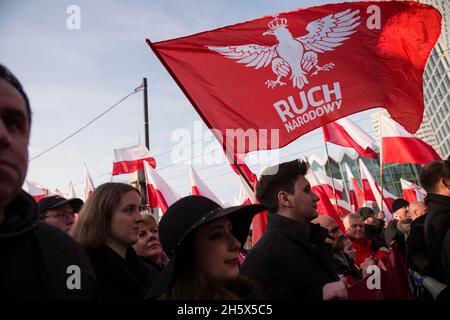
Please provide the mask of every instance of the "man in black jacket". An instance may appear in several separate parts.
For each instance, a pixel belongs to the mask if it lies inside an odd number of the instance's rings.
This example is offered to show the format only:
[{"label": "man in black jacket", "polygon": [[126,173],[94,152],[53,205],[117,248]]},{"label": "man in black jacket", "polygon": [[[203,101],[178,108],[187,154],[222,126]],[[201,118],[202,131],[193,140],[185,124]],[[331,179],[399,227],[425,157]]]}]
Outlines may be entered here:
[{"label": "man in black jacket", "polygon": [[347,290],[343,281],[339,281],[336,271],[331,247],[325,241],[329,231],[316,224],[311,224],[312,220],[317,217],[317,202],[320,198],[313,193],[310,185],[305,176],[309,167],[307,162],[295,160],[265,169],[256,187],[256,196],[259,202],[269,208],[267,231],[247,255],[242,268],[242,273],[257,282],[262,288],[269,299],[300,299],[309,300],[332,299],[336,298],[344,300],[347,296]]},{"label": "man in black jacket", "polygon": [[450,157],[445,160],[438,160],[430,162],[423,167],[420,174],[420,183],[427,192],[427,196],[424,203],[427,205],[428,213],[425,222],[425,239],[429,250],[430,258],[430,270],[431,276],[442,282],[446,282],[447,275],[442,264],[443,245],[444,239],[450,227]]},{"label": "man in black jacket", "polygon": [[412,220],[411,229],[406,244],[406,260],[410,268],[422,274],[427,274],[430,257],[426,243],[425,238],[424,226],[426,218],[426,213],[427,209],[425,203],[421,201],[416,201],[409,204],[409,213]]},{"label": "man in black jacket", "polygon": [[86,253],[78,244],[63,232],[38,220],[38,208],[31,196],[20,190],[26,175],[28,160],[28,145],[30,133],[31,113],[28,99],[19,82],[4,66],[0,65],[0,257],[0,300],[7,299],[90,299],[96,296],[94,275]]}]

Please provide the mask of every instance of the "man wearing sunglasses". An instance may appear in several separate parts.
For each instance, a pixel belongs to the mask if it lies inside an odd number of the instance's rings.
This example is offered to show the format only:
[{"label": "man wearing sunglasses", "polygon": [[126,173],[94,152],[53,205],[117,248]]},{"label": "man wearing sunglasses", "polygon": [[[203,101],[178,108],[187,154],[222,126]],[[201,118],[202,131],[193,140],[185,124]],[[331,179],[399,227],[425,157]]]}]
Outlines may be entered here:
[{"label": "man wearing sunglasses", "polygon": [[51,196],[41,199],[38,204],[39,208],[39,216],[42,221],[55,227],[58,228],[67,233],[69,232],[76,220],[76,215],[80,210],[83,204],[82,200],[78,198],[66,199],[60,196],[54,195],[56,196]]}]

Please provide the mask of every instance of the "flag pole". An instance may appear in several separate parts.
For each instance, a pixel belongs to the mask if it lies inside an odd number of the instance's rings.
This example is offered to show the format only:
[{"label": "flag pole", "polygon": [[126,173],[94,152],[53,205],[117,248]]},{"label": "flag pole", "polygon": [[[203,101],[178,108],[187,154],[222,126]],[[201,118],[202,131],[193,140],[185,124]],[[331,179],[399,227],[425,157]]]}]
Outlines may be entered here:
[{"label": "flag pole", "polygon": [[380,138],[380,178],[381,198],[381,206],[380,211],[383,218],[383,220],[385,216],[383,208],[384,204],[384,198],[383,179],[383,161],[382,163],[383,156],[382,137],[382,126],[381,119],[382,121],[381,114],[381,110],[380,108],[379,116],[379,120]]},{"label": "flag pole", "polygon": [[[144,135],[145,145],[148,150],[150,150],[149,131],[149,127],[148,96],[148,91],[147,78],[144,76],[141,86],[139,87],[143,89],[143,98],[144,120]],[[150,200],[147,195],[147,188],[144,170],[138,170],[138,183],[141,194],[142,203],[147,204],[148,208],[148,211],[157,217],[157,214],[156,210],[152,210]],[[145,192],[142,191],[145,190]]]},{"label": "flag pole", "polygon": [[339,216],[338,202],[337,199],[336,192],[335,188],[334,179],[332,175],[330,160],[327,144],[326,140],[325,142],[325,136],[324,138],[324,142],[327,156],[327,160],[326,162],[328,163],[329,175],[331,177],[332,183],[333,193],[335,201],[336,210],[336,214]]}]

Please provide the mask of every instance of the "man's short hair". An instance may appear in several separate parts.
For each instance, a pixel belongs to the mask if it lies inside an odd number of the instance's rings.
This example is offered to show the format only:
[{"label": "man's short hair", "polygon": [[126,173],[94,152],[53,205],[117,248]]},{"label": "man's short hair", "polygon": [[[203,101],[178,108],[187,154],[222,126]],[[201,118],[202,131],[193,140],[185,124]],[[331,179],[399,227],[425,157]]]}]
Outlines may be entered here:
[{"label": "man's short hair", "polygon": [[299,176],[305,176],[309,168],[308,162],[299,160],[294,160],[288,162],[282,163],[276,166],[265,169],[260,178],[256,188],[256,197],[259,202],[267,207],[269,212],[274,213],[278,211],[278,192],[283,191],[293,194],[295,191],[295,183]]},{"label": "man's short hair", "polygon": [[450,156],[445,160],[438,160],[432,161],[426,164],[421,170],[419,178],[421,186],[428,192],[432,193],[436,191],[436,187],[441,178],[450,179]]},{"label": "man's short hair", "polygon": [[31,110],[28,98],[21,84],[17,78],[4,66],[0,63],[0,78],[3,79],[14,87],[21,95],[25,101],[27,111],[28,115],[28,122],[30,126],[31,124]]}]

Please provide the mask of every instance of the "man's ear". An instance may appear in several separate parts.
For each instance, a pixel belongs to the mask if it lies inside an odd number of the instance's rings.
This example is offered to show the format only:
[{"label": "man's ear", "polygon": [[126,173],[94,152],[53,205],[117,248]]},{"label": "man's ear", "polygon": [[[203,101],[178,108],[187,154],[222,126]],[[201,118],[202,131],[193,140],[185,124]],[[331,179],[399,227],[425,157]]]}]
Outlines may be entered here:
[{"label": "man's ear", "polygon": [[444,178],[440,178],[438,183],[437,185],[437,189],[440,190],[450,189],[450,181],[446,181],[446,179]]},{"label": "man's ear", "polygon": [[279,191],[277,197],[278,195],[278,199],[279,205],[283,205],[282,206],[291,208],[292,206],[292,204],[290,200],[289,193],[288,193],[284,191]]}]

